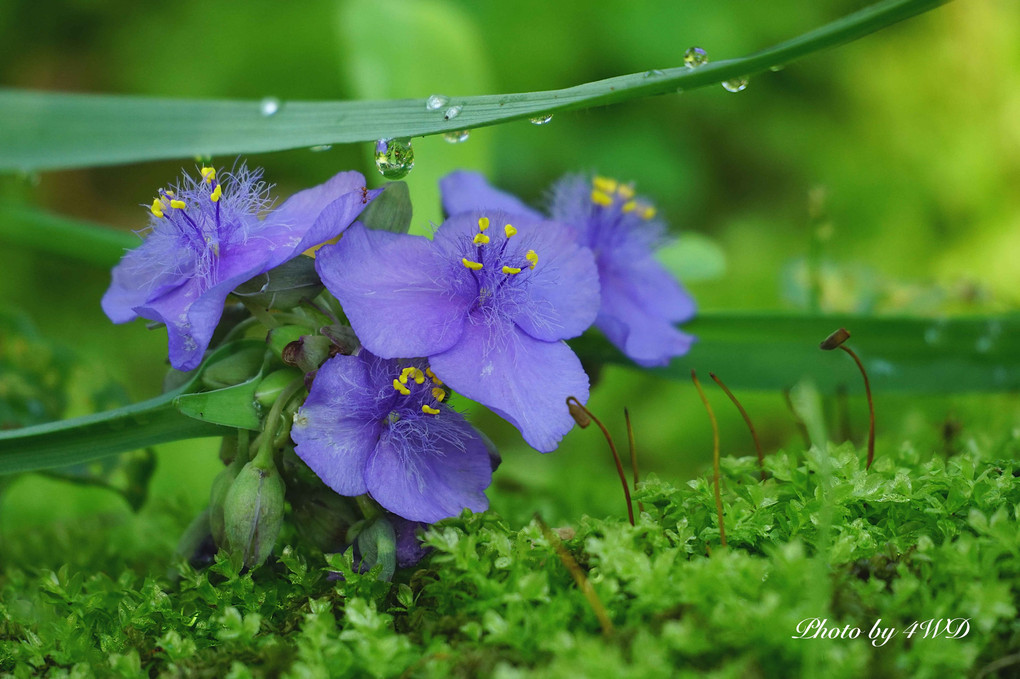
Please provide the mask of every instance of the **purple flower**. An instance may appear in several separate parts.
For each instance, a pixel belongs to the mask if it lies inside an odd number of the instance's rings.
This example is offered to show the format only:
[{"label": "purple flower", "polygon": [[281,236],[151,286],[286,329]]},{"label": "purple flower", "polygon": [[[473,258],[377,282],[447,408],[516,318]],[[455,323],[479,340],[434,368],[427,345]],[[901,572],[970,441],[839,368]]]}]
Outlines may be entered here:
[{"label": "purple flower", "polygon": [[269,186],[261,180],[261,169],[250,171],[242,164],[236,171],[223,174],[221,183],[214,168],[202,167],[198,179],[186,175],[173,189],[161,190],[149,209],[149,227],[145,241],[137,248],[128,252],[112,272],[112,283],[101,303],[112,322],[123,323],[140,317],[164,323],[168,329],[170,363],[179,370],[190,370],[199,364],[220,319],[226,297],[236,286],[301,254],[305,250],[340,234],[378,192],[366,190],[364,177],[358,172],[341,172],[322,185],[297,193],[261,220],[258,216],[270,209]]},{"label": "purple flower", "polygon": [[[664,241],[665,225],[656,218],[655,208],[643,198],[636,196],[631,185],[600,177],[588,181],[584,176],[575,175],[563,178],[553,188],[551,218],[575,228],[581,243],[594,251],[601,285],[601,304],[595,324],[611,341],[636,363],[646,367],[666,365],[672,357],[686,354],[695,338],[676,329],[675,324],[693,318],[696,304],[679,282],[656,261],[653,253]],[[460,171],[446,176],[441,182],[444,209],[450,214],[480,209],[509,210],[539,218],[540,214],[524,206],[517,198],[491,187],[480,174]]]},{"label": "purple flower", "polygon": [[482,512],[489,506],[484,491],[491,482],[492,465],[484,439],[465,419],[446,404],[447,389],[422,360],[402,361],[382,359],[363,350],[356,356],[337,355],[325,363],[317,372],[308,398],[295,416],[291,433],[297,455],[335,492],[348,497],[369,493],[383,508],[408,520],[430,523],[459,514],[465,508]]},{"label": "purple flower", "polygon": [[337,297],[364,347],[383,357],[427,356],[433,370],[458,393],[483,404],[516,426],[529,444],[542,452],[552,451],[573,423],[564,399],[572,395],[586,402],[589,382],[574,352],[561,340],[581,334],[593,322],[598,306],[598,279],[591,251],[578,245],[573,231],[563,225],[524,215],[494,210],[458,214],[444,222],[432,239],[369,230],[356,223],[337,244],[320,250],[315,264],[325,286]]}]

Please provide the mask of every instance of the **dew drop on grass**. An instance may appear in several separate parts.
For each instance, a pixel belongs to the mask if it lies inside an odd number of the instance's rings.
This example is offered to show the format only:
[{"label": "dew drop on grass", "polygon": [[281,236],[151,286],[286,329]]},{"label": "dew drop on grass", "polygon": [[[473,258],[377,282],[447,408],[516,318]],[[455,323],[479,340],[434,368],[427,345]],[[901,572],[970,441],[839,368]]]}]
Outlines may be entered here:
[{"label": "dew drop on grass", "polygon": [[470,134],[470,130],[458,130],[444,133],[443,138],[447,143],[456,144],[464,142],[468,140]]},{"label": "dew drop on grass", "polygon": [[648,78],[657,77],[665,75],[665,71],[658,69],[652,69],[645,72],[643,77]]},{"label": "dew drop on grass", "polygon": [[308,148],[312,152],[323,152],[328,151],[332,149],[332,144],[324,144],[320,145],[315,145]]},{"label": "dew drop on grass", "polygon": [[395,180],[405,177],[414,167],[414,156],[411,141],[407,139],[381,139],[376,142],[375,153],[375,160],[378,170],[386,179]]},{"label": "dew drop on grass", "polygon": [[531,124],[540,126],[547,124],[553,119],[553,114],[546,114],[548,115],[539,116],[528,119]]},{"label": "dew drop on grass", "polygon": [[426,100],[426,110],[431,111],[439,110],[449,102],[449,97],[439,94],[431,94]]},{"label": "dew drop on grass", "polygon": [[704,49],[695,46],[687,49],[684,54],[684,66],[690,69],[696,68],[707,64],[709,60],[707,53]]},{"label": "dew drop on grass", "polygon": [[463,107],[460,105],[455,105],[446,109],[444,116],[444,120],[450,120],[458,116],[462,110]]},{"label": "dew drop on grass", "polygon": [[721,83],[724,89],[733,93],[740,92],[746,89],[749,83],[749,79],[745,75],[731,80],[724,81]]},{"label": "dew drop on grass", "polygon": [[266,97],[261,100],[259,107],[260,114],[265,117],[269,117],[275,115],[280,110],[281,104],[280,100],[275,97]]}]

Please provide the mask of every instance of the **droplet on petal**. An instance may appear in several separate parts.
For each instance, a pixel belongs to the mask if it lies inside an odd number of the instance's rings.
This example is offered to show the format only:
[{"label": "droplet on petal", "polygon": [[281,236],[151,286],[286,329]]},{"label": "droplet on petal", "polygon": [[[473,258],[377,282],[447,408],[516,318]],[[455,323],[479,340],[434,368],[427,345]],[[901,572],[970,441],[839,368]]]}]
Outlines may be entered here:
[{"label": "droplet on petal", "polygon": [[275,97],[266,97],[261,100],[259,109],[262,116],[267,117],[273,116],[280,110],[281,104],[280,100]]},{"label": "droplet on petal", "polygon": [[553,119],[553,114],[546,114],[548,115],[539,116],[528,119],[531,124],[540,126],[547,124]]},{"label": "droplet on petal", "polygon": [[444,133],[443,138],[446,142],[453,144],[461,143],[467,141],[470,135],[470,130],[458,130]]},{"label": "droplet on petal", "polygon": [[431,94],[426,100],[426,110],[431,111],[435,111],[440,109],[444,106],[449,103],[449,97],[439,94]]},{"label": "droplet on petal", "polygon": [[730,80],[724,81],[721,83],[724,89],[732,93],[740,92],[747,88],[749,81],[748,76],[742,76]]},{"label": "droplet on petal", "polygon": [[411,141],[407,139],[381,139],[376,142],[375,155],[375,162],[380,173],[387,179],[396,180],[404,177],[414,168],[414,156]]},{"label": "droplet on petal", "polygon": [[704,49],[695,46],[687,49],[684,54],[684,65],[688,68],[693,69],[707,64],[709,60],[707,53]]}]

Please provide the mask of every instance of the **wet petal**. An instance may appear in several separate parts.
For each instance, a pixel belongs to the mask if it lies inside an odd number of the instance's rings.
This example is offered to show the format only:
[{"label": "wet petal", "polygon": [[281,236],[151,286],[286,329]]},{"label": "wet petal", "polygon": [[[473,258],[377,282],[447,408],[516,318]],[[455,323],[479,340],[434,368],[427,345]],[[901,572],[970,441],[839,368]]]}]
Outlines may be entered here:
[{"label": "wet petal", "polygon": [[526,441],[542,453],[554,450],[562,437],[574,424],[565,402],[568,396],[573,396],[586,403],[589,388],[588,379],[577,357],[565,343],[541,341],[518,329],[486,325],[483,319],[473,315],[456,347],[429,359],[433,372],[457,392],[486,406],[517,427]]},{"label": "wet petal", "polygon": [[454,215],[462,212],[478,210],[500,210],[513,214],[518,214],[541,220],[542,215],[525,204],[514,196],[492,187],[480,173],[465,171],[455,171],[445,176],[440,182],[443,207],[447,215]]},{"label": "wet petal", "polygon": [[445,351],[460,338],[468,309],[477,297],[477,291],[470,288],[470,279],[458,278],[452,264],[441,256],[426,238],[367,229],[359,223],[349,229],[339,243],[322,248],[317,253],[316,268],[325,285],[340,302],[362,344],[372,353],[385,358],[425,356]]},{"label": "wet petal", "polygon": [[488,451],[482,440],[462,416],[444,406],[439,415],[400,421],[390,425],[370,459],[365,473],[369,492],[387,510],[407,519],[431,523],[460,514],[465,507],[479,513],[489,507],[484,492],[491,482],[491,465]]}]

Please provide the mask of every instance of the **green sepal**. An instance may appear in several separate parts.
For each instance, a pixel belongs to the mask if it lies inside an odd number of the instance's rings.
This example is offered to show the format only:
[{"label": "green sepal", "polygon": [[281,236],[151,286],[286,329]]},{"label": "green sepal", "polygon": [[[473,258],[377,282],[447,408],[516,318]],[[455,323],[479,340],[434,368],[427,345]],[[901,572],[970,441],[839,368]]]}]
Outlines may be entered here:
[{"label": "green sepal", "polygon": [[359,219],[367,228],[403,234],[407,233],[410,227],[413,213],[409,189],[406,183],[402,181],[395,181],[387,184],[382,193],[376,197],[360,215]]}]

